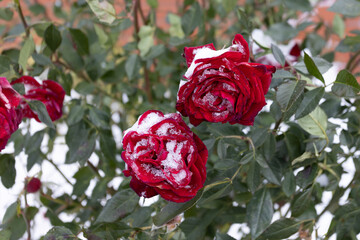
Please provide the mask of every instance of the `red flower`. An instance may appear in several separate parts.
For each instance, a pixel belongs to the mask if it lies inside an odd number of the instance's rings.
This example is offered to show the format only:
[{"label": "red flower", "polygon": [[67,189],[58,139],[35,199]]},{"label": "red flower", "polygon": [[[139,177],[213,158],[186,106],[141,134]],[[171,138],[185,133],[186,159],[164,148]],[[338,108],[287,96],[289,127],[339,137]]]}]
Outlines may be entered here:
[{"label": "red flower", "polygon": [[189,128],[182,119],[180,114],[174,113],[164,115],[161,111],[149,110],[139,117],[138,121],[131,128],[124,132],[122,158],[127,165],[127,170],[122,171],[126,177],[132,176],[130,187],[140,196],[148,198],[160,194],[160,196],[169,201],[180,202],[184,202],[192,199],[203,185],[206,178],[206,169],[205,165],[207,160],[208,154],[206,147],[203,143]]},{"label": "red flower", "polygon": [[197,47],[185,47],[184,54],[189,68],[184,76],[188,81],[182,81],[179,88],[178,97],[176,108],[183,116],[189,116],[190,122],[197,127],[202,121],[228,123],[232,124],[239,123],[245,125],[253,125],[254,119],[257,114],[266,104],[264,96],[267,92],[271,82],[271,78],[276,69],[272,66],[248,62],[249,56],[249,51],[248,44],[240,34],[237,34],[233,41],[233,45],[228,48],[216,51],[213,44],[209,44]]},{"label": "red flower", "polygon": [[17,130],[20,123],[21,123],[22,115],[19,109],[16,109],[19,104],[21,99],[21,95],[14,90],[9,83],[6,78],[0,77],[0,135],[0,151],[4,149],[12,133]]},{"label": "red flower", "polygon": [[[20,83],[24,84],[25,88],[25,94],[22,96],[27,100],[38,100],[44,103],[51,119],[54,121],[58,119],[62,116],[62,110],[65,92],[61,85],[54,81],[50,80],[45,80],[42,85],[38,83],[35,79],[29,76],[23,76],[18,79],[11,82],[12,85]],[[22,110],[23,108],[24,117],[31,118],[35,118],[39,123],[40,121],[36,113],[34,113],[26,102],[27,101],[22,101],[21,104]]]},{"label": "red flower", "polygon": [[30,180],[29,182],[27,178],[26,181],[27,181],[26,186],[26,191],[29,193],[33,193],[37,192],[40,188],[42,184],[40,180],[38,178],[34,177],[30,179]]}]

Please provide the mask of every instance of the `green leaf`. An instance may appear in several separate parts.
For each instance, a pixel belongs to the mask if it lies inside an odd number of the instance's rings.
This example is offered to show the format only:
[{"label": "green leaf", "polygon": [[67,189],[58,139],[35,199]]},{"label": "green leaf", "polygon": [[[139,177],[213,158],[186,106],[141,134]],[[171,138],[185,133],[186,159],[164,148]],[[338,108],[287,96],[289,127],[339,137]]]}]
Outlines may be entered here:
[{"label": "green leaf", "polygon": [[325,84],[325,81],[322,75],[316,65],[312,58],[305,52],[304,53],[304,62],[308,71],[311,75],[315,77],[321,81]]},{"label": "green leaf", "polygon": [[73,191],[73,195],[80,196],[85,192],[88,187],[90,183],[90,180],[93,178],[94,174],[92,170],[88,167],[82,167],[77,171],[73,177],[74,178],[76,179],[76,183],[74,184]]},{"label": "green leaf", "polygon": [[172,13],[170,13],[168,14],[168,18],[170,25],[169,32],[171,37],[185,38],[184,37],[185,35],[181,26],[181,19],[179,16]]},{"label": "green leaf", "polygon": [[10,21],[11,20],[13,16],[13,12],[10,8],[6,8],[2,7],[1,9],[0,7],[0,19],[7,21]]},{"label": "green leaf", "polygon": [[134,79],[139,69],[140,64],[140,60],[137,54],[131,54],[126,61],[125,66],[125,68],[126,74],[129,79],[130,80]]},{"label": "green leaf", "polygon": [[319,102],[323,96],[325,91],[323,87],[319,87],[305,93],[302,101],[295,114],[295,119],[298,119],[303,117],[307,115],[311,112],[318,106]]},{"label": "green leaf", "polygon": [[293,219],[287,218],[283,218],[276,221],[269,226],[263,233],[260,237],[263,238],[271,240],[285,239],[296,233],[299,229],[302,222],[299,222]]},{"label": "green leaf", "polygon": [[300,163],[312,157],[313,157],[313,153],[309,152],[305,152],[300,156],[298,157],[293,160],[292,161],[292,165],[294,165],[298,163]]},{"label": "green leaf", "polygon": [[340,1],[335,1],[333,5],[327,10],[330,11],[338,13],[350,17],[355,17],[360,16],[360,2],[356,0],[342,0]]},{"label": "green leaf", "polygon": [[285,64],[285,58],[282,52],[279,47],[273,44],[271,44],[271,50],[277,62],[281,64],[281,66],[284,66]]},{"label": "green leaf", "polygon": [[45,42],[50,49],[54,52],[56,51],[56,50],[60,45],[62,41],[62,38],[60,33],[57,29],[52,23],[45,31],[44,34],[44,38]]},{"label": "green leaf", "polygon": [[113,222],[119,219],[123,218],[134,210],[138,203],[139,199],[139,197],[130,189],[124,189],[126,190],[122,190],[114,195],[106,204],[104,208],[103,208],[95,222],[95,224],[103,222],[109,222],[107,223]]},{"label": "green leaf", "polygon": [[312,7],[309,1],[310,0],[284,0],[284,2],[285,6],[291,9],[293,9],[297,11],[299,10],[304,12],[307,11],[311,11],[312,9]]},{"label": "green leaf", "polygon": [[26,39],[23,46],[22,47],[20,51],[18,62],[20,66],[21,66],[24,71],[26,71],[26,68],[28,59],[34,51],[35,49],[35,45],[33,39],[30,37]]},{"label": "green leaf", "polygon": [[152,8],[154,9],[158,7],[158,0],[147,0],[148,5]]},{"label": "green leaf", "polygon": [[10,71],[11,67],[10,69],[10,59],[8,57],[1,55],[0,56],[0,74],[6,73],[6,72]]},{"label": "green leaf", "polygon": [[349,72],[345,69],[339,72],[336,78],[335,83],[342,84],[344,84],[351,87],[357,92],[359,92],[360,90],[360,86],[355,77]]},{"label": "green leaf", "polygon": [[153,217],[153,221],[156,226],[161,226],[166,223],[168,222],[181,213],[185,211],[195,205],[200,198],[201,198],[203,193],[203,189],[201,189],[194,198],[188,201],[183,203],[179,203],[171,202],[166,205],[162,210]]},{"label": "green leaf", "polygon": [[85,33],[83,33],[80,29],[70,28],[69,31],[73,40],[75,44],[75,48],[79,54],[80,55],[88,55],[89,53],[89,43],[88,38]]},{"label": "green leaf", "polygon": [[143,25],[140,29],[138,35],[140,39],[140,40],[138,44],[138,48],[140,51],[140,56],[143,57],[149,52],[151,48],[154,44],[154,36],[155,28],[151,26]]},{"label": "green leaf", "polygon": [[255,192],[259,186],[261,182],[260,170],[260,166],[259,165],[256,161],[252,161],[249,166],[249,169],[247,173],[247,179],[246,177],[247,184],[251,192]]},{"label": "green leaf", "polygon": [[215,240],[234,240],[236,239],[227,234],[223,233],[217,232],[215,238]]},{"label": "green leaf", "polygon": [[292,212],[292,216],[296,217],[301,215],[309,206],[311,201],[311,193],[312,189],[311,188],[302,193],[300,195],[298,198],[296,198],[291,207]]},{"label": "green leaf", "polygon": [[251,237],[255,239],[266,229],[271,222],[273,214],[273,206],[270,193],[266,188],[262,188],[255,193],[250,201],[247,206],[247,216],[249,227],[250,227]]},{"label": "green leaf", "polygon": [[78,239],[70,230],[65,227],[61,226],[55,226],[47,232],[48,233],[44,236],[44,240],[64,240],[62,239],[73,240]]},{"label": "green leaf", "polygon": [[11,235],[11,231],[6,229],[2,230],[0,232],[0,240],[10,240]]},{"label": "green leaf", "polygon": [[14,185],[15,181],[16,173],[15,164],[15,160],[12,154],[4,154],[0,156],[0,172],[1,180],[3,184],[6,188],[10,188]]},{"label": "green leaf", "polygon": [[282,111],[285,112],[291,108],[291,107],[296,101],[303,92],[306,82],[306,81],[301,80],[299,81],[291,81],[281,84],[278,88],[277,94],[276,95],[276,99],[280,106]]},{"label": "green leaf", "polygon": [[83,117],[85,113],[85,108],[79,105],[73,105],[75,106],[71,107],[69,114],[67,118],[67,122],[69,126],[73,125],[79,122]]},{"label": "green leaf", "polygon": [[28,102],[29,107],[36,113],[40,121],[44,123],[49,127],[55,129],[55,126],[52,121],[45,106],[41,101],[36,100],[32,100]]},{"label": "green leaf", "polygon": [[291,169],[285,173],[284,178],[282,182],[282,189],[286,196],[289,197],[295,192],[296,188],[296,179]]},{"label": "green leaf", "polygon": [[190,35],[200,23],[201,21],[202,14],[200,6],[198,2],[196,2],[189,8],[191,9],[187,10],[181,19],[182,28],[184,31],[185,35]]},{"label": "green leaf", "polygon": [[[78,139],[77,145],[77,149],[73,146],[71,146],[69,153],[69,155],[66,160],[66,163],[80,162],[80,165],[84,165],[93,152],[95,148],[96,140],[97,136],[95,135],[97,134],[85,133],[87,137]],[[75,126],[77,125],[72,125]]]},{"label": "green leaf", "polygon": [[[329,70],[332,66],[333,65],[326,60],[322,58],[318,57],[313,57],[312,59],[314,62],[316,66],[319,70],[321,74],[323,74]],[[304,61],[300,61],[293,67],[299,71],[305,74],[310,74],[309,71],[308,71]]]},{"label": "green leaf", "polygon": [[91,9],[99,20],[100,21],[108,24],[112,24],[116,19],[116,12],[114,6],[105,0],[100,2],[97,0],[86,0],[86,1],[89,5]]},{"label": "green leaf", "polygon": [[341,38],[343,38],[345,33],[345,23],[343,19],[342,19],[340,15],[336,14],[335,15],[332,23],[333,27],[333,31]]},{"label": "green leaf", "polygon": [[327,126],[327,117],[324,111],[318,106],[317,106],[314,111],[313,111],[308,115],[302,118],[298,119],[298,123],[304,130],[313,135],[323,138],[327,138],[326,132]]},{"label": "green leaf", "polygon": [[268,31],[266,31],[266,34],[270,35],[272,39],[273,39],[278,42],[282,42],[290,40],[297,36],[298,32],[297,30],[287,23],[276,23],[271,25]]}]

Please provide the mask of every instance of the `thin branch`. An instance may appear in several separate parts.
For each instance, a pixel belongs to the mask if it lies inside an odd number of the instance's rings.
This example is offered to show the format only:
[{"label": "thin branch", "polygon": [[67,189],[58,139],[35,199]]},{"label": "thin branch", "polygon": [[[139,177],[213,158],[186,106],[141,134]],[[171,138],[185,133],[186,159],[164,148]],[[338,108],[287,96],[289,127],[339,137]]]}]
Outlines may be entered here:
[{"label": "thin branch", "polygon": [[51,164],[53,165],[55,169],[59,172],[66,181],[67,182],[71,185],[73,186],[73,185],[70,180],[66,177],[55,163],[51,160],[47,158],[44,159],[46,160]]},{"label": "thin branch", "polygon": [[23,13],[22,10],[20,3],[20,1],[18,0],[14,0],[16,6],[20,17],[25,30],[26,36],[27,37],[29,37],[30,33],[30,29],[27,23]]}]

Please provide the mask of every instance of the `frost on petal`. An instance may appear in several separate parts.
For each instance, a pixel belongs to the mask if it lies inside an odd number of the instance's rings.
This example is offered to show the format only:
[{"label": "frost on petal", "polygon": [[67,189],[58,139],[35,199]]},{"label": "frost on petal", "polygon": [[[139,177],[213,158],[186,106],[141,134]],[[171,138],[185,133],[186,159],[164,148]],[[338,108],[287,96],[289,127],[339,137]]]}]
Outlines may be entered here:
[{"label": "frost on petal", "polygon": [[[131,176],[134,181],[132,188],[141,196],[152,196],[154,190],[166,200],[178,202],[183,202],[191,199],[203,185],[206,177],[205,164],[207,159],[207,151],[202,142],[194,135],[178,113],[171,113],[165,115],[159,111],[149,110],[139,117],[138,121],[130,128],[125,131],[123,142],[123,151],[121,155],[127,166],[127,170],[124,170],[124,176]],[[194,175],[191,171],[198,163],[204,174],[198,179],[198,174]],[[145,189],[151,189],[151,194]],[[197,147],[202,151],[196,152]],[[205,150],[206,155],[202,155]],[[195,180],[193,176],[196,176]]]}]

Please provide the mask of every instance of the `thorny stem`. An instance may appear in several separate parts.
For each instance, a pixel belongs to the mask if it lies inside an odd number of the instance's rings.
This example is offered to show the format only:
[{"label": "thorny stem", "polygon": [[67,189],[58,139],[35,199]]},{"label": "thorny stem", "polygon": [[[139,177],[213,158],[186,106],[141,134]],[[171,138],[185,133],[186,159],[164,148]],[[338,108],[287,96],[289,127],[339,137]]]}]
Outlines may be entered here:
[{"label": "thorny stem", "polygon": [[21,19],[23,25],[25,30],[26,36],[27,37],[29,37],[30,33],[30,30],[25,18],[23,14],[22,9],[20,4],[20,0],[14,0],[16,6]]}]

